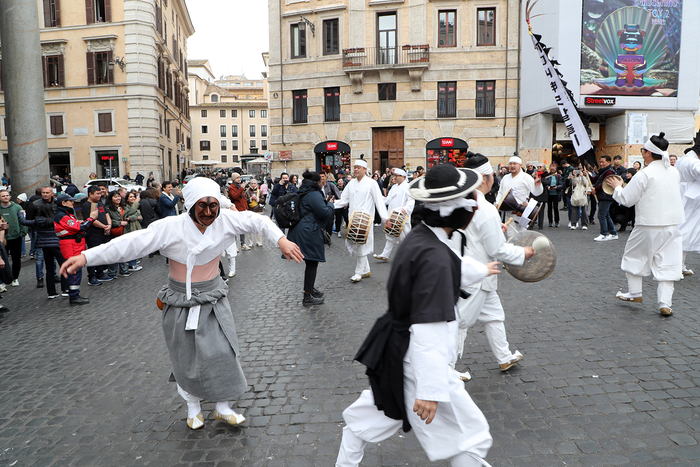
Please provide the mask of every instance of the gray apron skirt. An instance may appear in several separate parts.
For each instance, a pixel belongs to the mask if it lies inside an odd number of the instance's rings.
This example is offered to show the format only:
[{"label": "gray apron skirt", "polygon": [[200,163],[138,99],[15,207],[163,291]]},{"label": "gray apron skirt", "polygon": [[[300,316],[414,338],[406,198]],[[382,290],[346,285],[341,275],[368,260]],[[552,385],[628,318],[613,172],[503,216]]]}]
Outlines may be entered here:
[{"label": "gray apron skirt", "polygon": [[[169,278],[169,283],[160,290],[157,296],[164,304],[162,326],[172,365],[174,379],[187,392],[201,399],[212,401],[227,401],[235,399],[245,392],[247,383],[238,359],[239,349],[234,321],[227,296],[227,286],[218,275],[211,280],[193,283],[191,299],[186,298],[185,283]],[[201,306],[197,328],[193,330],[185,330],[190,307]]]}]

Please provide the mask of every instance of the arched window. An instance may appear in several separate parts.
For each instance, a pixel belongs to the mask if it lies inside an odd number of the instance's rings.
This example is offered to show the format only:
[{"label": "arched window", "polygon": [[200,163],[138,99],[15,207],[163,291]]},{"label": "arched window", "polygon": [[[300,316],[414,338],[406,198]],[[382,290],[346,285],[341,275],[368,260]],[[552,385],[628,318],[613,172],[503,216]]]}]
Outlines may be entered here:
[{"label": "arched window", "polygon": [[219,96],[215,94],[212,94],[211,97],[211,102],[214,103],[219,102]]}]

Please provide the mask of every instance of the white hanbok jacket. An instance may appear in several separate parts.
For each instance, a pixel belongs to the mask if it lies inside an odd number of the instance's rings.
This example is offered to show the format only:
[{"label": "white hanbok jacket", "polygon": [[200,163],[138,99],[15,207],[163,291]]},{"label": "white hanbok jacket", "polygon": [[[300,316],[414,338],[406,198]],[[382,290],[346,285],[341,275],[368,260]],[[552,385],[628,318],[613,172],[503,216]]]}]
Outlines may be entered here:
[{"label": "white hanbok jacket", "polygon": [[526,202],[529,198],[531,193],[536,196],[543,194],[543,186],[541,183],[536,185],[532,176],[523,171],[522,171],[514,177],[510,173],[503,177],[500,183],[499,189],[496,200],[497,205],[501,203],[505,197],[509,189],[519,204]]},{"label": "white hanbok jacket", "polygon": [[249,211],[241,212],[222,210],[216,220],[202,234],[187,214],[167,217],[154,222],[146,229],[129,233],[114,239],[108,243],[84,251],[88,266],[118,263],[142,257],[159,250],[163,256],[183,264],[187,264],[187,288],[189,297],[191,284],[191,271],[194,266],[205,265],[220,256],[226,247],[232,244],[240,234],[262,234],[276,244],[283,235],[279,228],[267,217]]},{"label": "white hanbok jacket", "polygon": [[675,167],[678,171],[680,175],[682,201],[686,220],[678,226],[682,236],[683,242],[683,251],[693,251],[700,252],[700,159],[695,151],[690,151],[677,161]]},{"label": "white hanbok jacket", "polygon": [[373,253],[374,246],[373,225],[375,207],[384,223],[388,218],[388,214],[381,191],[377,182],[367,175],[360,181],[356,178],[350,181],[342,192],[341,199],[333,204],[336,209],[348,207],[350,215],[356,211],[364,211],[370,214],[371,218],[367,242],[363,245],[354,244],[346,239],[346,245],[349,251],[352,256],[360,257],[368,255]]}]

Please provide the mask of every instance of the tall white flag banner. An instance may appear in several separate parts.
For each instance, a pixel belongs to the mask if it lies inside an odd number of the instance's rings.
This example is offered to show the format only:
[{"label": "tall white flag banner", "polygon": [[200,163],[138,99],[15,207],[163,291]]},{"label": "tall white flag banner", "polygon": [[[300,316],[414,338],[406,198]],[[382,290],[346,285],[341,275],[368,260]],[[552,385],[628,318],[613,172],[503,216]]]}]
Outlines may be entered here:
[{"label": "tall white flag banner", "polygon": [[551,60],[548,55],[550,48],[547,48],[545,44],[541,42],[541,36],[533,33],[530,23],[530,13],[536,1],[531,5],[529,0],[526,7],[526,19],[528,26],[529,33],[532,38],[535,49],[538,53],[548,79],[550,87],[554,94],[557,105],[564,123],[573,143],[577,156],[585,158],[584,154],[589,151],[593,151],[593,146],[585,125],[582,121],[578,112],[578,109],[571,92],[566,86],[566,82],[562,80],[562,75],[556,68],[557,60]]}]

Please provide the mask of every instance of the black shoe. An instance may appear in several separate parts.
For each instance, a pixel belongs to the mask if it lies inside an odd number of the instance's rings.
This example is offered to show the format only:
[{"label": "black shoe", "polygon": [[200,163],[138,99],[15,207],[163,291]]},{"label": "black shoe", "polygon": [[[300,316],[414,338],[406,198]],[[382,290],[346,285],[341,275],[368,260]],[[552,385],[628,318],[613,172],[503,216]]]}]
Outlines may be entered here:
[{"label": "black shoe", "polygon": [[89,278],[88,285],[93,286],[101,286],[102,284],[102,282],[95,277],[94,277],[90,279]]},{"label": "black shoe", "polygon": [[37,288],[43,288],[44,286],[44,278],[38,278],[37,281]]},{"label": "black shoe", "polygon": [[323,304],[324,300],[323,298],[319,297],[318,298],[313,296],[313,294],[304,294],[304,297],[302,302],[303,306],[311,306]]},{"label": "black shoe", "polygon": [[98,277],[96,278],[101,282],[106,282],[111,281],[115,279],[116,278],[108,275],[104,275],[106,276]]},{"label": "black shoe", "polygon": [[70,300],[70,305],[82,305],[89,304],[89,298],[81,296],[78,297],[78,298]]},{"label": "black shoe", "polygon": [[10,310],[10,309],[4,306],[0,305],[0,313],[2,313],[9,312]]},{"label": "black shoe", "polygon": [[314,287],[311,295],[316,298],[320,298],[324,296],[324,293],[320,291],[315,288]]},{"label": "black shoe", "polygon": [[124,273],[119,273],[119,277],[128,277],[132,275],[132,273],[128,272]]}]

